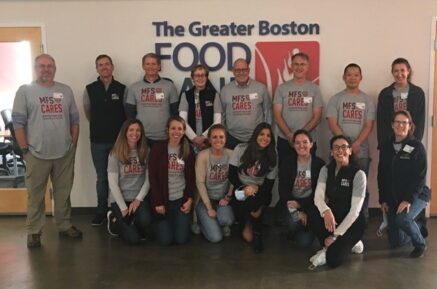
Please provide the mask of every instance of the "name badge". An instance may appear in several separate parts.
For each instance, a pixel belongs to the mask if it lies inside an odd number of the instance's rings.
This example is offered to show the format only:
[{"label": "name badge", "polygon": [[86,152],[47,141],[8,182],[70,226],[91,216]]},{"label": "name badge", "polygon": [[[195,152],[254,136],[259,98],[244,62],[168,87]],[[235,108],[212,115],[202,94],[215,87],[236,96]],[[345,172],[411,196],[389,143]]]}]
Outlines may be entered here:
[{"label": "name badge", "polygon": [[408,98],[408,92],[401,92],[400,94],[400,98],[405,100],[406,99]]},{"label": "name badge", "polygon": [[163,100],[164,98],[164,93],[162,92],[159,92],[155,93],[155,96],[156,100]]},{"label": "name badge", "polygon": [[114,92],[111,96],[111,99],[114,100],[119,100],[120,99],[119,95],[118,95],[115,93]]},{"label": "name badge", "polygon": [[361,102],[357,102],[356,105],[357,108],[361,110],[364,110],[365,108],[365,103]]},{"label": "name badge", "polygon": [[195,97],[194,101],[195,99],[195,104],[199,104],[199,99],[200,98],[196,97]]},{"label": "name badge", "polygon": [[305,173],[305,177],[307,178],[311,178],[311,171],[310,170],[306,170]]},{"label": "name badge", "polygon": [[256,93],[250,93],[249,96],[250,100],[253,100],[258,99],[258,94]]},{"label": "name badge", "polygon": [[307,96],[304,97],[304,102],[305,104],[309,104],[312,103],[313,99],[311,98],[313,97]]},{"label": "name badge", "polygon": [[404,152],[411,153],[415,148],[411,146],[407,145],[405,145],[403,149]]},{"label": "name badge", "polygon": [[63,99],[63,93],[58,92],[54,92],[53,94],[53,98],[57,100],[59,100]]}]

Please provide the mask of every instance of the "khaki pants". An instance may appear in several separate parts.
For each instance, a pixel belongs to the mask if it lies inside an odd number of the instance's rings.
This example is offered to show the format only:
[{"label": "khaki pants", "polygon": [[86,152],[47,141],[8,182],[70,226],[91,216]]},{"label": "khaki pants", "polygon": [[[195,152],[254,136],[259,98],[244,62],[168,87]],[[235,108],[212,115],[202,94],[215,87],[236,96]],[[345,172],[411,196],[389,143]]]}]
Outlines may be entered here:
[{"label": "khaki pants", "polygon": [[36,158],[29,152],[25,154],[24,158],[27,165],[26,178],[25,180],[28,193],[27,214],[26,226],[28,234],[33,234],[42,233],[42,229],[45,223],[45,207],[44,198],[49,175],[53,186],[54,212],[54,219],[59,231],[65,231],[71,227],[71,207],[70,196],[74,175],[74,165],[76,148],[73,146],[64,157],[58,159],[48,160]]}]

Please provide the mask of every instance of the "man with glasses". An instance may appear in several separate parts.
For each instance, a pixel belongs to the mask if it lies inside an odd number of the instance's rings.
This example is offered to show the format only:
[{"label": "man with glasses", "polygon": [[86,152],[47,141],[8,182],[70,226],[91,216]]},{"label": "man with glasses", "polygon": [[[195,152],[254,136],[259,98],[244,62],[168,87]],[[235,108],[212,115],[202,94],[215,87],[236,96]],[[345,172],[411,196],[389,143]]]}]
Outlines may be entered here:
[{"label": "man with glasses", "polygon": [[221,117],[222,109],[219,96],[214,87],[208,78],[209,74],[208,68],[203,65],[195,65],[191,71],[191,77],[193,81],[193,87],[182,94],[179,106],[179,114],[187,123],[185,134],[192,143],[198,152],[206,147],[207,135],[209,127],[214,124],[221,123]]},{"label": "man with glasses", "polygon": [[244,59],[240,58],[235,61],[232,68],[235,80],[223,87],[220,94],[220,99],[222,104],[224,121],[226,127],[228,131],[226,147],[232,150],[238,144],[249,140],[255,127],[262,122],[266,122],[271,123],[271,100],[265,85],[249,77],[250,68],[248,62]]},{"label": "man with glasses", "polygon": [[[344,135],[350,138],[352,142],[351,149],[360,169],[368,176],[370,160],[368,137],[372,130],[374,125],[376,113],[376,108],[370,96],[361,91],[359,87],[362,77],[361,69],[359,65],[352,63],[346,66],[344,70],[343,79],[347,87],[335,95],[329,100],[327,107],[327,117],[329,128],[334,135]],[[363,206],[363,213],[368,220],[368,206],[369,194],[366,189],[366,197]]]},{"label": "man with glasses", "polygon": [[309,58],[307,54],[300,52],[292,56],[293,79],[282,84],[277,87],[273,103],[273,113],[275,121],[279,129],[278,134],[277,148],[278,148],[279,161],[289,154],[295,155],[295,151],[292,147],[292,141],[295,130],[303,129],[309,132],[314,140],[314,144],[311,152],[315,156],[317,136],[316,133],[316,128],[321,119],[323,106],[321,93],[319,87],[312,82],[306,79],[309,68]]},{"label": "man with glasses", "polygon": [[12,115],[16,138],[22,152],[27,165],[26,180],[25,180],[28,193],[28,202],[26,226],[27,230],[27,248],[33,248],[40,247],[42,230],[45,222],[45,214],[44,197],[49,176],[53,186],[54,218],[60,236],[71,238],[81,238],[83,233],[71,224],[71,211],[70,194],[73,183],[75,154],[79,133],[79,115],[71,88],[64,84],[54,81],[56,66],[54,58],[46,53],[36,57],[34,69],[37,80],[28,85],[24,85],[19,88],[15,96]]}]

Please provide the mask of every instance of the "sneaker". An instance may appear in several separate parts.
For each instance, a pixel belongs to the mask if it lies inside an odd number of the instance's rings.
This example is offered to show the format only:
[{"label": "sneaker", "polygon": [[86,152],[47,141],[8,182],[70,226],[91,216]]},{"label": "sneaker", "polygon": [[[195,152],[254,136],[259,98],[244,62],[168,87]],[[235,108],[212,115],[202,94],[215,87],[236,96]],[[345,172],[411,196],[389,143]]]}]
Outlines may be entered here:
[{"label": "sneaker", "polygon": [[104,222],[106,218],[106,214],[101,213],[97,213],[91,222],[91,225],[94,226],[99,226],[103,225]]},{"label": "sneaker", "polygon": [[358,254],[362,254],[364,249],[364,245],[362,241],[361,240],[359,241],[355,244],[351,250],[352,253]]},{"label": "sneaker", "polygon": [[422,248],[414,248],[412,252],[410,253],[409,257],[412,258],[419,258],[424,256],[425,251],[427,248],[426,246]]},{"label": "sneaker", "polygon": [[191,232],[195,235],[200,235],[201,232],[200,229],[199,225],[197,223],[193,223],[191,226]]},{"label": "sneaker", "polygon": [[67,230],[58,232],[61,237],[66,237],[76,239],[82,238],[82,232],[75,227],[76,226],[72,226]]},{"label": "sneaker", "polygon": [[38,248],[41,247],[41,234],[28,234],[27,237],[27,247],[30,249],[34,248]]},{"label": "sneaker", "polygon": [[118,234],[114,232],[115,231],[111,228],[115,223],[114,221],[113,223],[112,216],[112,211],[108,211],[107,214],[107,227],[108,233],[112,236],[117,237],[118,235]]},{"label": "sneaker", "polygon": [[312,257],[310,259],[311,264],[310,265],[308,268],[308,269],[313,270],[317,268],[326,264],[326,250],[324,247],[323,249],[319,251]]},{"label": "sneaker", "polygon": [[224,237],[228,237],[231,236],[231,228],[229,226],[225,226],[222,228],[223,234]]}]

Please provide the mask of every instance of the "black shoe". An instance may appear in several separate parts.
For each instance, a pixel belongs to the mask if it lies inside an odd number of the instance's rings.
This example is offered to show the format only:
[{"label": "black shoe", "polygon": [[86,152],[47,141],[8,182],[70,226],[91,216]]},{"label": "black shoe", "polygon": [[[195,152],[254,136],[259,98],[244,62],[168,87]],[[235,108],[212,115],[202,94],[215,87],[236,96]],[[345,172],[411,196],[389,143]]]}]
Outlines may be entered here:
[{"label": "black shoe", "polygon": [[427,248],[426,246],[422,248],[414,248],[414,250],[410,253],[409,257],[412,258],[419,258],[424,256],[424,253]]},{"label": "black shoe", "polygon": [[264,249],[262,238],[262,235],[260,234],[254,233],[253,238],[253,244],[254,252],[257,254],[261,253]]},{"label": "black shoe", "polygon": [[103,225],[103,224],[106,219],[106,214],[101,213],[97,213],[91,222],[91,225],[94,226],[99,226]]},{"label": "black shoe", "polygon": [[27,237],[27,247],[30,249],[37,248],[41,247],[41,235],[39,234],[29,234]]}]

